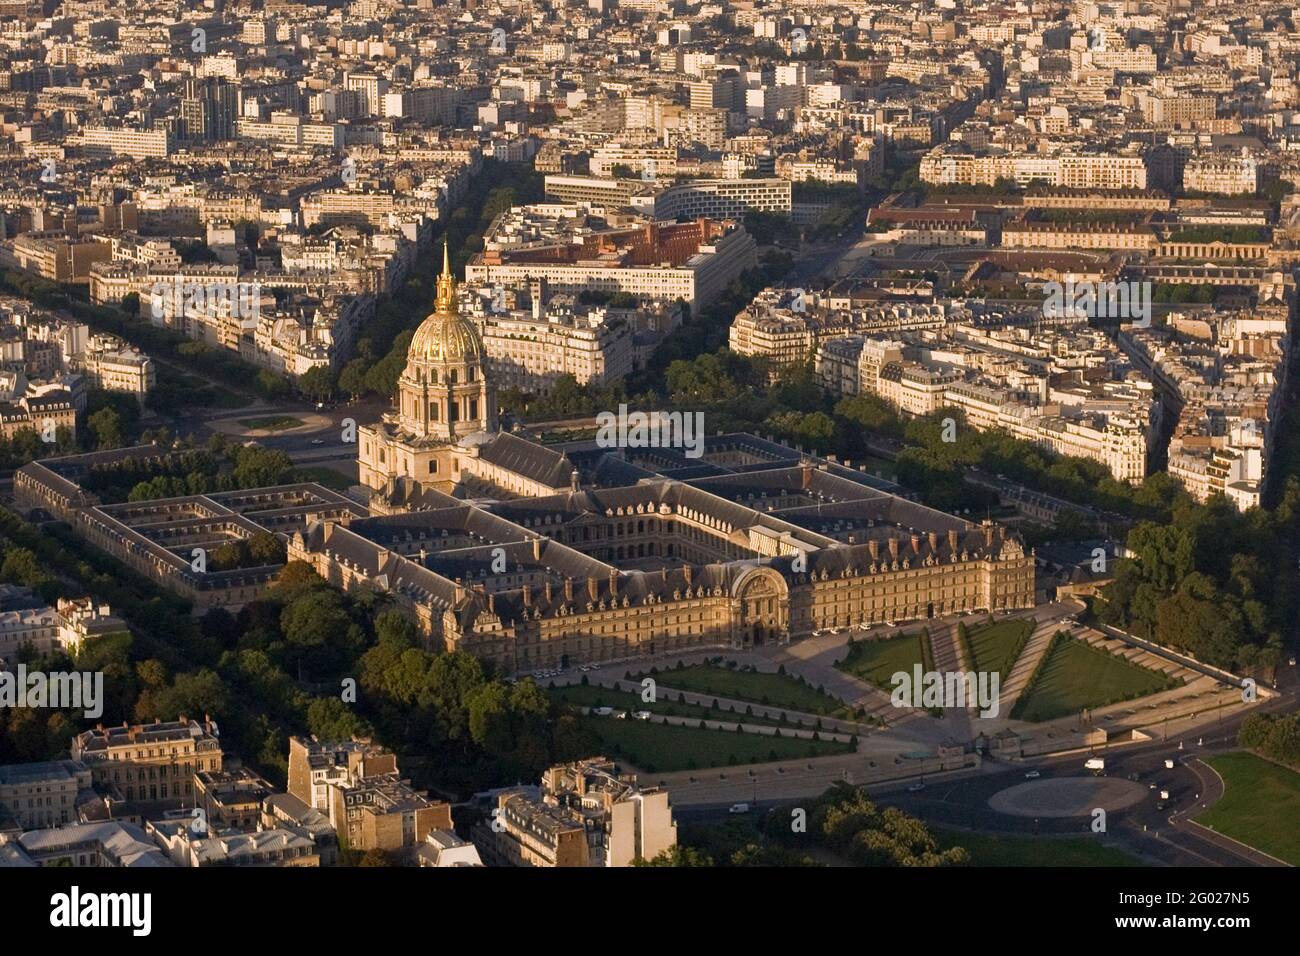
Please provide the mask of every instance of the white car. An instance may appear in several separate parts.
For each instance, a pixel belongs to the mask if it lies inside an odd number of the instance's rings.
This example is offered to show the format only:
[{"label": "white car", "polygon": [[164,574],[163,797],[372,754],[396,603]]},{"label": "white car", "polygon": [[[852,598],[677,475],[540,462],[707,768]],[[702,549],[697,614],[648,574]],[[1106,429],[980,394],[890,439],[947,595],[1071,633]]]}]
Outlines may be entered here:
[{"label": "white car", "polygon": [[1041,772],[1037,770],[1030,770],[1024,774],[1025,779],[1037,779],[1041,777]]},{"label": "white car", "polygon": [[921,791],[925,789],[925,783],[918,782],[908,786],[907,789],[908,792],[917,792]]},{"label": "white car", "polygon": [[651,712],[645,711],[638,711],[633,714],[633,716],[636,720],[647,721],[651,719]]},{"label": "white car", "polygon": [[750,810],[750,805],[747,803],[737,803],[730,806],[728,813],[731,814],[747,814]]}]

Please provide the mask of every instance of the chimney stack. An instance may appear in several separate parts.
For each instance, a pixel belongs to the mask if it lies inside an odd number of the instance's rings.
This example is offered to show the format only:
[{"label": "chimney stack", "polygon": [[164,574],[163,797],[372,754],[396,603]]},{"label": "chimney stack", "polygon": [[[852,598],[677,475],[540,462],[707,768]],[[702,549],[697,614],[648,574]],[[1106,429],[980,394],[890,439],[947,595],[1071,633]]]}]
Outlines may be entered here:
[{"label": "chimney stack", "polygon": [[521,589],[522,599],[522,603],[524,607],[531,607],[531,588],[529,584],[524,584]]},{"label": "chimney stack", "polygon": [[532,542],[533,546],[533,557],[535,561],[541,561],[542,541],[540,536],[534,538]]},{"label": "chimney stack", "polygon": [[937,554],[939,546],[939,540],[937,532],[931,531],[928,535],[928,539],[931,552]]},{"label": "chimney stack", "polygon": [[593,577],[588,577],[588,591],[590,599],[593,602],[597,601],[599,597],[599,583],[597,578]]},{"label": "chimney stack", "polygon": [[911,545],[913,553],[919,555],[920,551],[920,545],[921,539],[919,534],[913,533],[910,537]]},{"label": "chimney stack", "polygon": [[873,562],[879,561],[879,542],[873,538],[868,541],[869,551]]},{"label": "chimney stack", "polygon": [[691,565],[687,564],[682,569],[685,583],[689,586],[692,582],[693,570]]},{"label": "chimney stack", "polygon": [[544,583],[544,594],[545,602],[549,605],[553,601],[552,582],[548,577]]},{"label": "chimney stack", "polygon": [[951,551],[955,556],[958,552],[958,532],[954,529],[950,529],[948,532],[948,543]]},{"label": "chimney stack", "polygon": [[891,536],[888,541],[891,560],[893,561],[897,561],[899,552],[899,540],[896,536]]},{"label": "chimney stack", "polygon": [[570,577],[566,577],[564,581],[564,595],[566,602],[572,602],[573,598],[573,579]]},{"label": "chimney stack", "polygon": [[618,598],[618,587],[619,573],[617,569],[612,569],[609,573],[609,590],[612,598]]},{"label": "chimney stack", "polygon": [[810,462],[804,461],[801,465],[801,488],[805,490],[809,489],[811,485],[811,481],[812,467]]}]

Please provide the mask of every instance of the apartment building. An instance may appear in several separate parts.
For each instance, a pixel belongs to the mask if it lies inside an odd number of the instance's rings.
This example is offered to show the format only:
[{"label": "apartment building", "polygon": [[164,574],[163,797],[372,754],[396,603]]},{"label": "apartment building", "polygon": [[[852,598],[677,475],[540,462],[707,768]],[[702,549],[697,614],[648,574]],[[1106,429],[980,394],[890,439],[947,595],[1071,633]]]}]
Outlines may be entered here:
[{"label": "apartment building", "polygon": [[78,599],[59,598],[55,606],[41,606],[28,589],[8,587],[7,592],[0,601],[0,661],[13,662],[24,648],[38,655],[58,653],[74,654],[85,641],[127,631],[126,622],[112,615],[108,605],[95,603],[89,596]]},{"label": "apartment building", "polygon": [[130,804],[147,804],[159,808],[176,809],[195,806],[194,776],[198,771],[221,771],[223,755],[215,723],[205,716],[202,722],[183,717],[178,720],[106,728],[101,724],[74,737],[71,744],[71,757],[89,767],[96,787],[113,793]]},{"label": "apartment building", "polygon": [[620,774],[616,764],[602,756],[551,768],[545,772],[537,798],[522,789],[500,793],[490,821],[476,828],[475,842],[488,865],[548,867],[625,867],[640,859],[650,859],[676,845],[677,830],[667,792],[656,787],[640,788],[634,775]]},{"label": "apartment building", "polygon": [[0,831],[15,826],[22,831],[77,823],[79,800],[90,795],[92,780],[91,771],[79,762],[67,759],[32,763],[0,765]]},{"label": "apartment building", "polygon": [[354,850],[411,850],[421,845],[432,830],[452,830],[450,804],[430,800],[399,778],[395,754],[365,741],[322,742],[315,738],[291,737],[289,753],[289,793],[311,807],[325,814],[345,845]]}]

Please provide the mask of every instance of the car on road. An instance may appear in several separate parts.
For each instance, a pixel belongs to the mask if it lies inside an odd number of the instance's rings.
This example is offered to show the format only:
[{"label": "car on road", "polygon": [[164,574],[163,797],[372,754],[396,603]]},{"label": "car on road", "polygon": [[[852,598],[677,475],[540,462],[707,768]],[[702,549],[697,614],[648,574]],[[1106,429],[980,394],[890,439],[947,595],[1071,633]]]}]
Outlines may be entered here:
[{"label": "car on road", "polygon": [[1025,779],[1037,779],[1041,777],[1041,772],[1037,770],[1030,770],[1024,774]]},{"label": "car on road", "polygon": [[925,783],[918,782],[908,786],[907,789],[908,792],[919,792],[925,789]]},{"label": "car on road", "polygon": [[737,803],[730,806],[728,810],[728,814],[747,814],[750,810],[750,805],[747,803]]},{"label": "car on road", "polygon": [[633,714],[633,716],[636,720],[647,721],[651,719],[651,712],[647,711],[638,711]]},{"label": "car on road", "polygon": [[317,446],[325,444],[325,440],[318,438],[310,440],[312,445]]},{"label": "car on road", "polygon": [[613,708],[606,706],[593,708],[590,713],[594,716],[608,717],[613,715]]},{"label": "car on road", "polygon": [[1172,758],[1165,758],[1164,765],[1166,769],[1174,769],[1175,763]]},{"label": "car on road", "polygon": [[1288,661],[1289,666],[1296,666],[1296,656],[1291,656]]}]

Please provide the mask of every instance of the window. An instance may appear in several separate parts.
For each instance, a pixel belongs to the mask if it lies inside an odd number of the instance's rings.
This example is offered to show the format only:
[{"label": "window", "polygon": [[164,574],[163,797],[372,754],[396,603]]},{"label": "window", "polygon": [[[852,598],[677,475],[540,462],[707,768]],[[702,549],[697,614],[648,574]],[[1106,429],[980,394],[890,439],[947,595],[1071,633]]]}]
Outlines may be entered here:
[{"label": "window", "polygon": [[428,470],[430,474],[436,474],[438,470],[438,464],[436,459],[431,459],[429,462]]},{"label": "window", "polygon": [[431,401],[429,404],[429,421],[436,422],[440,420],[439,409],[439,404],[435,401]]}]

